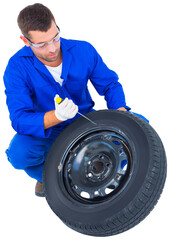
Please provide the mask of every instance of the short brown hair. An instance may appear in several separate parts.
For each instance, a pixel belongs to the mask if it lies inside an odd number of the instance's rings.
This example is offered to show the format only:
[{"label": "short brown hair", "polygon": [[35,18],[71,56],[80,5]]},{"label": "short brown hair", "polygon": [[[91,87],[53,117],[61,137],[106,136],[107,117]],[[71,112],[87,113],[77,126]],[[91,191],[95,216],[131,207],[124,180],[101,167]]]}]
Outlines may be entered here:
[{"label": "short brown hair", "polygon": [[29,37],[28,31],[35,31],[37,30],[45,32],[51,27],[52,19],[55,23],[55,19],[51,11],[45,6],[39,3],[35,3],[37,4],[30,5],[24,8],[19,14],[17,19],[18,25],[21,31],[24,36]]}]

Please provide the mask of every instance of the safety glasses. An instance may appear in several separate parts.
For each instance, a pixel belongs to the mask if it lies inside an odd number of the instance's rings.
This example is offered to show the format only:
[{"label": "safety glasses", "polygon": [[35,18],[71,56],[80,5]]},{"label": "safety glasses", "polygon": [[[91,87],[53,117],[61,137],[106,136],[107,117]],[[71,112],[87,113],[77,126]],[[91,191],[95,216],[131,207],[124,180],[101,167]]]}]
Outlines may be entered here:
[{"label": "safety glasses", "polygon": [[37,49],[43,49],[47,48],[50,44],[54,44],[58,43],[60,39],[60,35],[58,34],[60,34],[60,30],[58,26],[57,29],[58,27],[58,33],[56,35],[51,41],[47,42],[46,42],[35,44],[32,42],[31,41],[29,38],[25,37],[31,46]]}]

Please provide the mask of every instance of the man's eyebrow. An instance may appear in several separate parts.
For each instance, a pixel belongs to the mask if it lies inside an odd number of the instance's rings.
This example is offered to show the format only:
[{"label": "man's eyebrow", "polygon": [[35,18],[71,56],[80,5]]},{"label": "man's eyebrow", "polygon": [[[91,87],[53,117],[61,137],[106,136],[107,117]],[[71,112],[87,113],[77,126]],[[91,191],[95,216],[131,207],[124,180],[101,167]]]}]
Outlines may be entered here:
[{"label": "man's eyebrow", "polygon": [[[41,44],[46,43],[51,41],[47,41],[45,42],[40,42],[36,44]],[[59,33],[59,32],[51,39],[51,40],[55,38]]]}]

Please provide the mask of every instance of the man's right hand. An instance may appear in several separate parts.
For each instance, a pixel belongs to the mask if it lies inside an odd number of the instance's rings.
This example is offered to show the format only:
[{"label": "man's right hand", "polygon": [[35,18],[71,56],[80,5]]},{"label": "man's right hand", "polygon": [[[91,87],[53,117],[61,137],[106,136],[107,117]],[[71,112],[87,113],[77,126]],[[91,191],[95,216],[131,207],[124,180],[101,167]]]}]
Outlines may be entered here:
[{"label": "man's right hand", "polygon": [[60,95],[56,95],[54,99],[55,105],[55,115],[58,120],[65,121],[69,119],[74,118],[78,111],[78,106],[74,104],[72,100],[70,100],[67,98],[65,98],[62,102],[58,104],[56,100],[59,96]]}]

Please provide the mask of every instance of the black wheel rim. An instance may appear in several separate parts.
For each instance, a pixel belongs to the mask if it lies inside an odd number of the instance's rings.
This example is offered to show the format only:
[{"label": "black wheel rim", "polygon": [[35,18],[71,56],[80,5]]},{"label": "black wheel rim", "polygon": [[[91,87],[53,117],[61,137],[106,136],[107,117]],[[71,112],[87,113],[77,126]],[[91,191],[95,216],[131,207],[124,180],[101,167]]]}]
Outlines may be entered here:
[{"label": "black wheel rim", "polygon": [[115,130],[111,130],[107,128],[99,129],[92,129],[86,133],[81,136],[77,137],[74,141],[67,149],[63,157],[62,162],[64,166],[60,172],[60,178],[63,182],[66,190],[73,199],[82,203],[95,203],[93,204],[104,202],[116,197],[125,187],[128,183],[130,179],[131,175],[132,163],[132,158],[130,149],[127,138],[122,134]]}]

